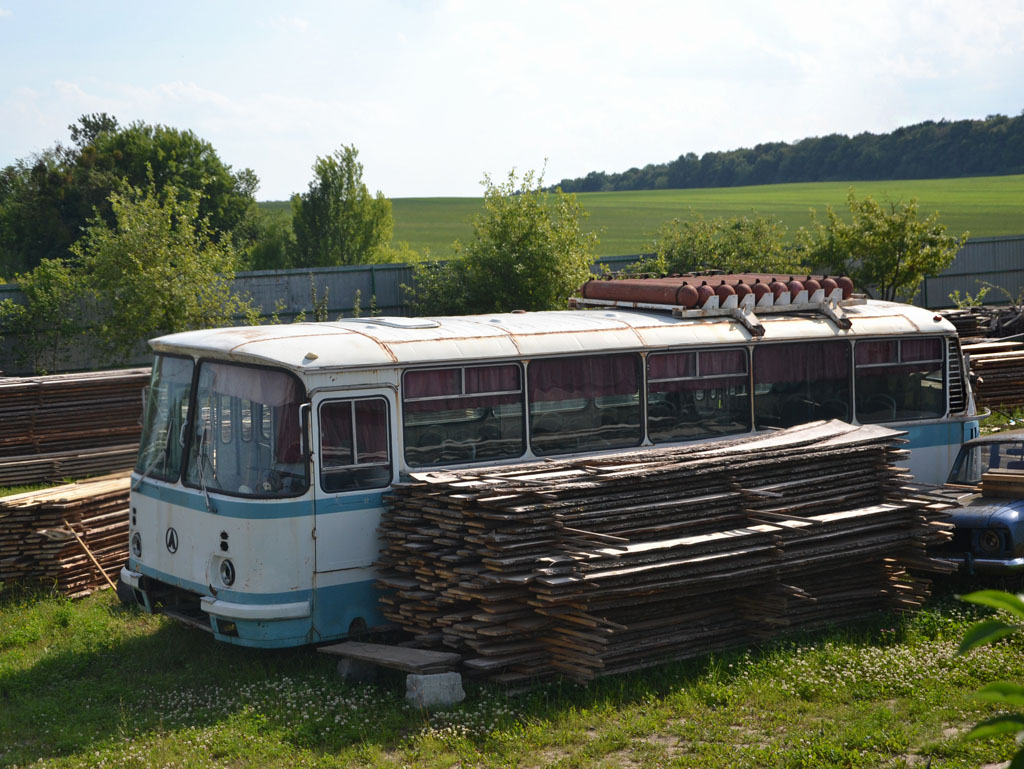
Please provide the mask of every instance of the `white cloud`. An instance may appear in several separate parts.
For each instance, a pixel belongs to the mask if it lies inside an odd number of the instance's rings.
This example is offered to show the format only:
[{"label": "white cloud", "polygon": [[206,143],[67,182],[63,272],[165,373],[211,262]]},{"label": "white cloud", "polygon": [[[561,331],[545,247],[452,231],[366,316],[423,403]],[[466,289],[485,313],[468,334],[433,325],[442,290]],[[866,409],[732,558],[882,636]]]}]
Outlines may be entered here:
[{"label": "white cloud", "polygon": [[308,20],[300,17],[293,17],[279,16],[272,22],[274,26],[280,29],[296,29],[304,31],[310,27]]}]

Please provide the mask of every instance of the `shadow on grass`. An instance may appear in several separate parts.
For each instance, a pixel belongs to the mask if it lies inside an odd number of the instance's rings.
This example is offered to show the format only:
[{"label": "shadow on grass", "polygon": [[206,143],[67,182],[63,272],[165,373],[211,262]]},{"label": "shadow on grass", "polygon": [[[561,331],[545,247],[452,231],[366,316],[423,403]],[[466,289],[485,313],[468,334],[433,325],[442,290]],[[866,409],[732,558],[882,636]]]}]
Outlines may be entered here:
[{"label": "shadow on grass", "polygon": [[[117,624],[141,621],[138,610],[124,608],[111,597],[106,621],[88,621],[76,613],[64,635],[55,632],[52,644],[44,638],[42,654],[35,662],[19,670],[10,665],[0,666],[0,698],[0,747],[0,765],[76,753],[112,739],[180,728],[208,726],[231,717],[238,708],[197,708],[168,720],[159,703],[181,698],[202,690],[232,691],[285,676],[334,675],[331,661],[307,648],[290,650],[255,650],[218,643],[209,634],[166,620],[154,620],[155,628],[127,638]],[[10,648],[0,654],[14,654]]]},{"label": "shadow on grass", "polygon": [[[431,725],[428,715],[404,704],[404,675],[388,671],[376,685],[355,685],[337,679],[333,660],[308,647],[288,650],[256,650],[217,642],[209,634],[166,620],[149,621],[135,609],[125,609],[110,596],[88,616],[75,614],[70,627],[34,663],[0,675],[0,747],[0,765],[73,755],[125,739],[142,739],[243,721],[237,730],[241,741],[269,725],[278,741],[321,754],[334,754],[357,744],[392,751],[409,736]],[[730,664],[749,652],[756,658],[792,643],[818,643],[831,639],[877,641],[880,627],[893,625],[893,614],[871,618],[856,626],[829,629],[755,647],[663,665],[640,672],[597,679],[585,686],[561,679],[509,699],[516,721],[560,722],[572,711],[625,707],[685,690],[712,708],[727,703],[733,681]],[[468,684],[468,700],[457,709],[468,713],[504,699],[504,689],[488,684]],[[134,635],[125,635],[124,626],[145,620],[152,626]],[[470,737],[481,747],[485,739]]]}]

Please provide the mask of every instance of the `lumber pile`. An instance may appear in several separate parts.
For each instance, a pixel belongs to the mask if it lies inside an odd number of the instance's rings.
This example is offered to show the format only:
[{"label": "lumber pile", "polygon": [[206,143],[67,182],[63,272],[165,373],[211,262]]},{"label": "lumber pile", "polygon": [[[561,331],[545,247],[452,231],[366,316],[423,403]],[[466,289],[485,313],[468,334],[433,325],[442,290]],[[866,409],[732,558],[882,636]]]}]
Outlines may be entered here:
[{"label": "lumber pile", "polygon": [[1014,499],[1024,499],[1024,472],[1017,470],[991,469],[983,473],[980,488],[981,494],[986,497],[990,497]]},{"label": "lumber pile", "polygon": [[1017,342],[989,342],[963,346],[964,352],[969,355],[971,373],[973,377],[973,387],[976,403],[980,406],[1009,409],[1024,407],[1024,344]]},{"label": "lumber pile", "polygon": [[129,502],[129,478],[127,472],[87,481],[0,498],[0,582],[42,583],[55,586],[61,593],[74,597],[82,596],[108,584],[103,572],[114,582],[128,557]]},{"label": "lumber pile", "polygon": [[459,651],[469,672],[500,681],[517,682],[556,674],[586,680],[749,643],[783,632],[843,622],[886,607],[916,609],[928,595],[929,581],[908,576],[908,568],[947,572],[956,567],[927,557],[926,547],[947,541],[953,526],[943,520],[951,503],[912,487],[899,467],[901,434],[878,426],[855,427],[835,421],[814,423],[754,438],[515,466],[415,474],[391,493],[381,529],[385,544],[378,566],[384,614],[413,634],[418,645]]},{"label": "lumber pile", "polygon": [[1012,304],[1007,306],[982,306],[951,310],[943,310],[939,313],[955,326],[959,337],[963,339],[987,338],[1000,338],[1024,334],[1024,307]]},{"label": "lumber pile", "polygon": [[952,310],[941,310],[940,314],[947,320],[953,324],[960,339],[973,339],[986,336],[988,330],[990,319],[987,314],[979,313],[980,308],[967,308]]},{"label": "lumber pile", "polygon": [[0,486],[45,482],[118,471],[132,466],[137,453],[142,409],[141,394],[149,379],[149,368],[80,373],[49,376],[0,378]]}]

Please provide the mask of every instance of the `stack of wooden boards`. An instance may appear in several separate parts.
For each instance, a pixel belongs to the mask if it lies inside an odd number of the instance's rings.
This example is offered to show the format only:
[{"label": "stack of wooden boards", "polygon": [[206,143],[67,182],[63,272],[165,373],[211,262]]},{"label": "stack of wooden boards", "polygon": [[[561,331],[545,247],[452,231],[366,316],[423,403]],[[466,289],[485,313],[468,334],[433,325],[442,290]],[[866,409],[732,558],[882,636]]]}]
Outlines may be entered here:
[{"label": "stack of wooden boards", "polygon": [[123,470],[134,465],[141,428],[142,392],[149,379],[149,368],[35,377],[0,378],[0,486],[55,481]]},{"label": "stack of wooden boards", "polygon": [[975,308],[966,308],[968,309],[943,310],[939,313],[955,326],[958,336],[962,339],[974,339],[986,336],[990,323],[990,319],[987,314],[984,315]]},{"label": "stack of wooden boards", "polygon": [[92,480],[0,498],[0,582],[40,583],[57,588],[63,594],[78,598],[108,584],[104,572],[114,582],[128,557],[129,501],[129,476],[123,473]]},{"label": "stack of wooden boards", "polygon": [[980,337],[1000,338],[1013,336],[1024,333],[1024,307],[1012,304],[1005,306],[982,306],[960,309],[942,310],[941,315],[951,322],[956,328],[959,336],[963,339],[982,338]]},{"label": "stack of wooden boards", "polygon": [[378,567],[385,615],[414,635],[419,645],[459,651],[469,671],[509,683],[559,674],[583,680],[742,645],[788,631],[844,622],[882,608],[917,608],[928,595],[929,581],[907,575],[907,568],[950,573],[956,566],[929,558],[925,547],[947,541],[953,526],[945,521],[950,502],[915,490],[896,463],[907,453],[898,447],[901,433],[875,426],[856,427],[837,421],[813,423],[753,438],[525,465],[415,474],[391,493],[381,529],[385,544]]},{"label": "stack of wooden boards", "polygon": [[982,496],[1010,499],[1024,499],[1024,472],[1017,470],[992,469],[983,473],[980,488]]},{"label": "stack of wooden boards", "polygon": [[1024,342],[990,340],[985,342],[964,345],[963,350],[969,357],[975,398],[977,405],[1000,409],[1024,408]]}]

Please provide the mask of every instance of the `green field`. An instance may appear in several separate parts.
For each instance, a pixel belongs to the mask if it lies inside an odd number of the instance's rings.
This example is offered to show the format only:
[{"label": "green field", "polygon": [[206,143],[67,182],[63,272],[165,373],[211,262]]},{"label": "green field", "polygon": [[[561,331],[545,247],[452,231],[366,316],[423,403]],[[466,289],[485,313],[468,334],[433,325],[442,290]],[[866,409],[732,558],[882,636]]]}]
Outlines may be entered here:
[{"label": "green field", "polygon": [[[808,224],[811,207],[823,214],[826,204],[845,212],[845,199],[851,182],[833,182],[728,188],[598,193],[585,193],[577,196],[590,215],[585,226],[600,233],[599,255],[604,256],[645,252],[660,224],[674,217],[686,217],[691,209],[708,217],[745,215],[753,211],[781,219],[791,231]],[[951,234],[967,231],[974,237],[1024,234],[1024,175],[1010,176],[852,183],[858,196],[870,195],[880,201],[906,201],[916,196],[923,214],[939,211]],[[471,217],[482,210],[482,198],[399,198],[392,201],[395,224],[394,241],[404,241],[417,251],[428,249],[433,257],[449,256],[452,241],[471,237]],[[260,207],[281,209],[282,203],[263,203]]]}]

